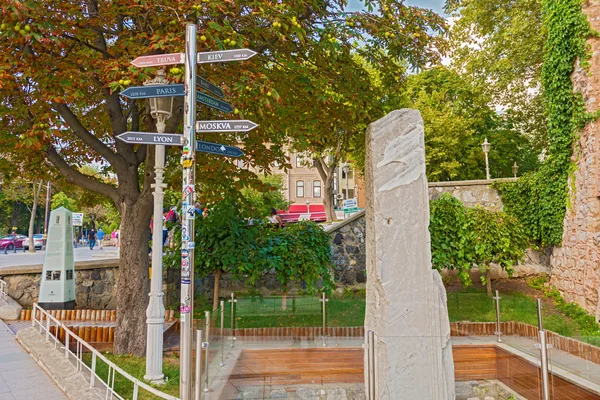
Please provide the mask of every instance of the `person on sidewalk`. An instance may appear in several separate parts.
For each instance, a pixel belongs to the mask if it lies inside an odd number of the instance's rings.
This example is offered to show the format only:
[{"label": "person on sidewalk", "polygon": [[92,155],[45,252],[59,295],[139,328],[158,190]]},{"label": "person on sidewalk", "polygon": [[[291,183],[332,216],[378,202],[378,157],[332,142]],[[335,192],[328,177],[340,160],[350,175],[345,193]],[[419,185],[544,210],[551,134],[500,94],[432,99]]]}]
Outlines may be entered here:
[{"label": "person on sidewalk", "polygon": [[102,229],[100,227],[96,235],[97,237],[98,242],[99,250],[103,250],[104,238],[105,234]]},{"label": "person on sidewalk", "polygon": [[94,228],[91,228],[88,232],[88,243],[91,251],[92,250],[93,250],[94,245],[95,247],[96,237],[96,232]]}]

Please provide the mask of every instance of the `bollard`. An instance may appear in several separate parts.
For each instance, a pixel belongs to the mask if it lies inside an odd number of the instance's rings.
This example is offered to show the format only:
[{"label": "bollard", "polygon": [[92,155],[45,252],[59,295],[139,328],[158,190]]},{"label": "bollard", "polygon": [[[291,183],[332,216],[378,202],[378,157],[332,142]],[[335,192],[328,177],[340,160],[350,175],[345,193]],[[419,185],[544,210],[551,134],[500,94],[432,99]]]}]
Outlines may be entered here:
[{"label": "bollard", "polygon": [[500,310],[500,298],[498,290],[495,291],[496,296],[492,298],[495,299],[496,303],[496,310],[497,328],[495,333],[498,337],[496,342],[501,342],[501,331]]},{"label": "bollard", "polygon": [[368,372],[368,400],[376,400],[375,379],[375,350],[374,331],[369,330],[367,334],[367,358],[368,366],[367,364]]},{"label": "bollard", "polygon": [[196,330],[196,358],[195,373],[194,396],[194,400],[201,400],[201,392],[202,394],[201,387],[202,383],[201,376],[201,368],[202,346],[202,330]]},{"label": "bollard", "polygon": [[234,335],[235,329],[235,304],[237,301],[235,298],[233,291],[231,294],[231,299],[228,301],[231,302],[231,347],[235,346],[234,345],[234,342],[236,339]]}]

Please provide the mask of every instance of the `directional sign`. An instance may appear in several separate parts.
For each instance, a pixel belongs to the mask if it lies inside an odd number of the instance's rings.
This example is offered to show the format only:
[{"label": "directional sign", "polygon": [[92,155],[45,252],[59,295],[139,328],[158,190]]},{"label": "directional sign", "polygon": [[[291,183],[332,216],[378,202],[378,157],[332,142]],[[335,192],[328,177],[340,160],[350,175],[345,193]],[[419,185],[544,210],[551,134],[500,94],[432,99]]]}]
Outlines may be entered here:
[{"label": "directional sign", "polygon": [[257,54],[257,53],[249,49],[235,49],[233,50],[225,50],[219,51],[201,52],[197,53],[197,63],[215,63],[220,62],[239,61],[243,61],[248,59],[252,57]]},{"label": "directional sign", "polygon": [[139,67],[143,67],[162,66],[176,64],[183,64],[185,59],[184,57],[184,53],[172,53],[170,54],[164,54],[144,56],[139,57],[132,61],[131,62],[134,66]]},{"label": "directional sign", "polygon": [[218,97],[224,97],[224,94],[221,88],[215,85],[209,81],[199,76],[197,76],[197,82],[196,82],[198,86],[210,92]]},{"label": "directional sign", "polygon": [[153,98],[158,97],[162,97],[183,96],[185,93],[183,84],[173,84],[171,85],[156,85],[142,86],[130,87],[121,92],[120,95],[132,99]]},{"label": "directional sign", "polygon": [[230,146],[214,143],[197,140],[196,143],[196,151],[221,155],[232,157],[239,157],[244,155],[242,150],[234,146]]},{"label": "directional sign", "polygon": [[197,91],[196,94],[196,100],[201,103],[221,111],[229,113],[233,112],[233,107],[229,104],[221,100],[212,97],[205,94],[201,92]]},{"label": "directional sign", "polygon": [[182,135],[178,134],[165,133],[135,132],[128,131],[116,137],[127,143],[140,144],[171,145],[178,146],[182,146]]},{"label": "directional sign", "polygon": [[259,125],[251,121],[247,120],[215,120],[211,121],[196,121],[196,132],[200,133],[203,132],[247,132],[254,129]]}]

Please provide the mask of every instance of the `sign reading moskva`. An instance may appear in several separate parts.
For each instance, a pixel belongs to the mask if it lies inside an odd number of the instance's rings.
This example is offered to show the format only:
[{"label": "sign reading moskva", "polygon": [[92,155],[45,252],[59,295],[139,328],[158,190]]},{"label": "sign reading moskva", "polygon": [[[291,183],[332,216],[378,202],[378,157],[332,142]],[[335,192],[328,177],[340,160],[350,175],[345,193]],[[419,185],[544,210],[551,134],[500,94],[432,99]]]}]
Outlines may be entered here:
[{"label": "sign reading moskva", "polygon": [[200,133],[203,132],[247,132],[254,129],[259,125],[251,121],[247,120],[214,120],[210,121],[196,121],[196,132]]}]

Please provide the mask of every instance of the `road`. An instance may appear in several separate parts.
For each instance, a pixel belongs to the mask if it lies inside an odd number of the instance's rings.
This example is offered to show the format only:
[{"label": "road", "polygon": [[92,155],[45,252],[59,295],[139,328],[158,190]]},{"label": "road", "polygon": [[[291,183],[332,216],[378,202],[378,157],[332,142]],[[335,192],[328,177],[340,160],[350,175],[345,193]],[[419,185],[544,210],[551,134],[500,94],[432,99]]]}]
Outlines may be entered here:
[{"label": "road", "polygon": [[[43,264],[45,252],[38,250],[34,253],[25,252],[17,250],[17,253],[9,252],[7,255],[0,251],[0,269],[17,266]],[[102,250],[99,250],[96,246],[93,251],[86,247],[79,247],[74,249],[75,262],[108,259],[116,259],[119,257],[117,248],[111,247],[106,247]]]}]

